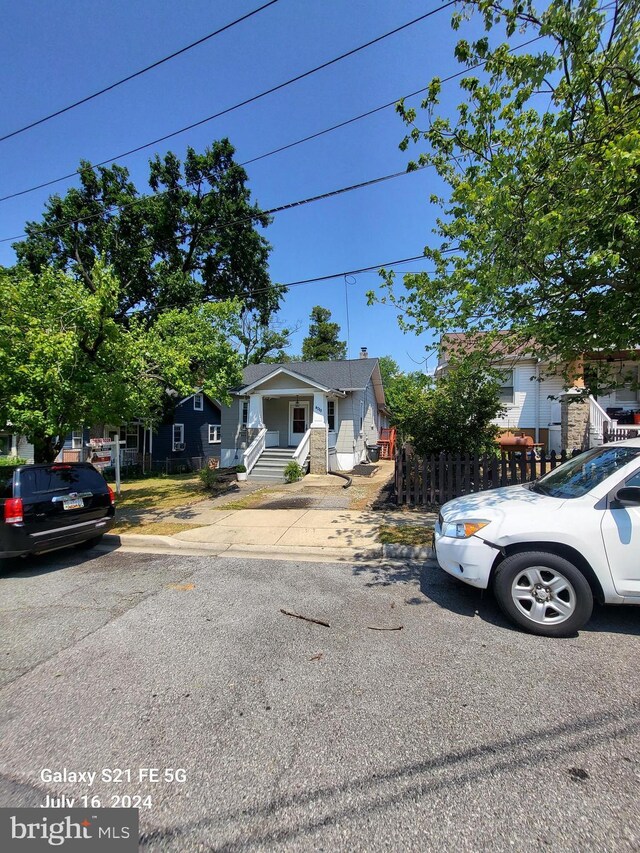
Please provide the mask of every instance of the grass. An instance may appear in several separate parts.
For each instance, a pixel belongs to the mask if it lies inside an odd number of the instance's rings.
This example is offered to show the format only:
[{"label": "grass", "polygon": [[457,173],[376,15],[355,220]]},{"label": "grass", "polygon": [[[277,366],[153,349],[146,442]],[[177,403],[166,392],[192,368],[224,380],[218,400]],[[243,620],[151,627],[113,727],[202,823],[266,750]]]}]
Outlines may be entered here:
[{"label": "grass", "polygon": [[396,544],[412,546],[430,546],[432,542],[432,528],[422,525],[400,525],[384,524],[379,527],[378,535],[379,541],[383,544]]},{"label": "grass", "polygon": [[271,494],[279,490],[265,487],[254,492],[249,493],[241,497],[232,500],[216,508],[223,510],[236,510],[249,509],[259,507],[265,498]]},{"label": "grass", "polygon": [[200,525],[194,525],[177,522],[167,522],[163,521],[143,523],[143,522],[130,521],[123,519],[111,532],[116,535],[120,534],[135,533],[146,535],[160,535],[171,536],[177,533],[197,528]]},{"label": "grass", "polygon": [[209,497],[209,493],[204,489],[198,477],[190,473],[122,483],[120,495],[117,499],[117,508],[121,511],[135,511],[139,512],[171,509],[199,502]]}]

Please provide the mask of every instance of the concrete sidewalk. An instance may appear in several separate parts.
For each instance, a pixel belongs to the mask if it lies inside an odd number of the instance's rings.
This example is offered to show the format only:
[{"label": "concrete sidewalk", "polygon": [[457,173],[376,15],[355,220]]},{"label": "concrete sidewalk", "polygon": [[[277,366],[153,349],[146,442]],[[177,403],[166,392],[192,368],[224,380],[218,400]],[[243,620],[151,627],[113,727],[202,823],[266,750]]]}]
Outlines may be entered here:
[{"label": "concrete sidewalk", "polygon": [[315,558],[324,554],[332,558],[379,557],[385,556],[424,559],[431,557],[431,548],[418,546],[382,545],[378,540],[379,527],[383,524],[404,525],[424,525],[432,529],[436,516],[432,513],[409,514],[398,511],[369,511],[286,509],[211,510],[197,520],[204,525],[169,536],[146,536],[139,534],[122,534],[118,539],[123,546],[137,548],[157,548],[181,551],[194,550],[198,553],[257,553],[297,559],[306,554]]}]

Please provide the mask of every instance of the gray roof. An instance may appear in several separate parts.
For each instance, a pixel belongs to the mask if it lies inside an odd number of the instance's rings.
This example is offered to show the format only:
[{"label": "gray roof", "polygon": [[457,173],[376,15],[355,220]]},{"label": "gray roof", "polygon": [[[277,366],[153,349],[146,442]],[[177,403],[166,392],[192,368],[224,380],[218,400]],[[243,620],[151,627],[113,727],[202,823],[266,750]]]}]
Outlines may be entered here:
[{"label": "gray roof", "polygon": [[260,364],[247,366],[243,372],[243,385],[235,391],[240,394],[243,388],[265,378],[282,368],[307,378],[326,388],[343,391],[359,390],[366,388],[374,369],[378,362],[376,358],[357,359],[334,361],[286,362],[275,364]]}]

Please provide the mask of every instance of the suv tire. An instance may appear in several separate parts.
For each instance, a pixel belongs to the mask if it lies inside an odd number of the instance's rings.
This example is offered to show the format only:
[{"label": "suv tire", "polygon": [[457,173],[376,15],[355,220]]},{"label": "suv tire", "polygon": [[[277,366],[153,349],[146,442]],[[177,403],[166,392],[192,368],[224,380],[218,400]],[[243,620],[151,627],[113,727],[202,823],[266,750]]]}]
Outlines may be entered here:
[{"label": "suv tire", "polygon": [[528,551],[510,555],[496,569],[493,582],[494,594],[503,612],[514,622],[531,633],[555,638],[572,636],[589,621],[593,607],[593,594],[587,579],[575,565],[566,559],[555,554],[541,551]]}]

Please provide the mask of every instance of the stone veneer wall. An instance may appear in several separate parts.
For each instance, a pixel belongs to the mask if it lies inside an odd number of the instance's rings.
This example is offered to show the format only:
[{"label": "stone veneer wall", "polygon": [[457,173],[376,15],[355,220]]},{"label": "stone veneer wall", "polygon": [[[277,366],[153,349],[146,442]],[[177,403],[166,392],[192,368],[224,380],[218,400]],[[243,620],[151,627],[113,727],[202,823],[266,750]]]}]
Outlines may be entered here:
[{"label": "stone veneer wall", "polygon": [[327,474],[327,432],[326,428],[312,428],[310,431],[310,474]]},{"label": "stone veneer wall", "polygon": [[575,449],[587,449],[589,440],[589,403],[587,399],[581,399],[572,394],[566,394],[561,397],[561,447],[569,452]]}]

